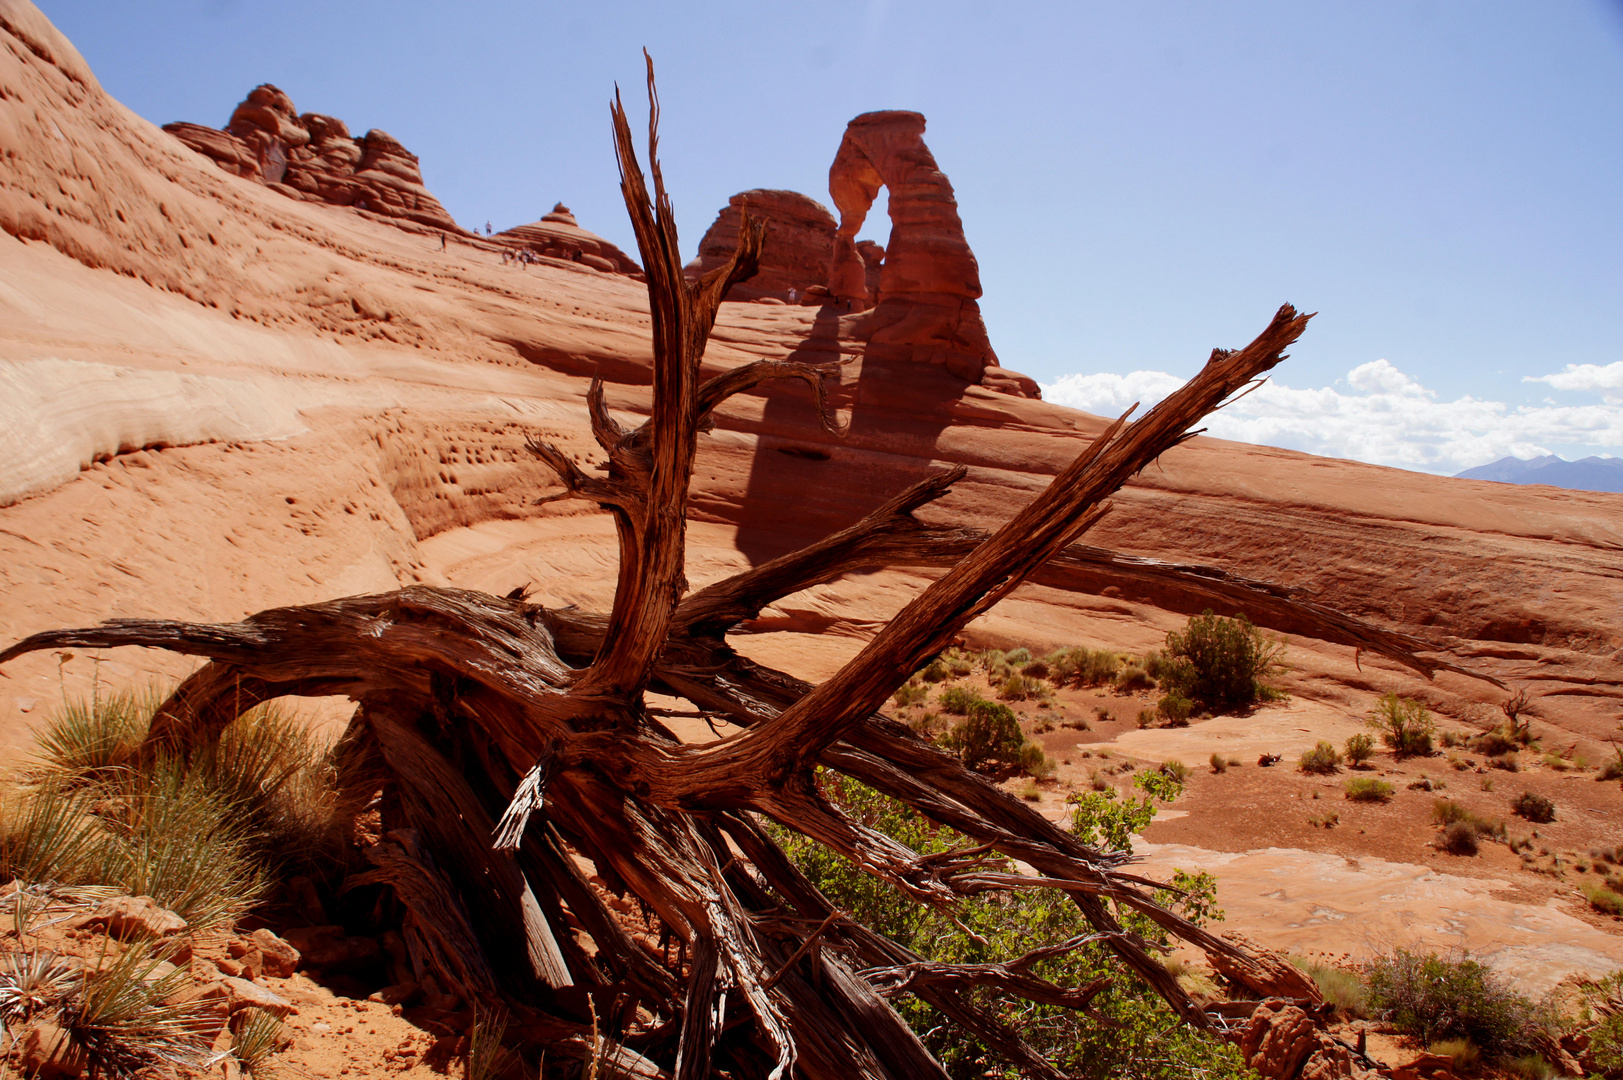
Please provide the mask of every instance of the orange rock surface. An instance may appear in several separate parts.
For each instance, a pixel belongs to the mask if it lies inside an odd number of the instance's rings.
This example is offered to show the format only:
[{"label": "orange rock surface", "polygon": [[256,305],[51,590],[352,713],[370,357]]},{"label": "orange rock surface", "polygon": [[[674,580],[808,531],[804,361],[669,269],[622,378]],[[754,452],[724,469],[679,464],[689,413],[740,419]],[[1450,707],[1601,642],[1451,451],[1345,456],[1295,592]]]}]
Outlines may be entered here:
[{"label": "orange rock surface", "polygon": [[[259,609],[430,581],[503,591],[531,583],[540,602],[605,605],[616,571],[607,516],[574,504],[535,505],[557,485],[522,446],[535,435],[596,461],[583,399],[592,374],[607,379],[609,408],[628,420],[647,412],[648,308],[634,278],[561,259],[522,268],[503,261],[508,245],[460,234],[442,251],[438,228],[274,191],[224,151],[204,157],[107,96],[72,46],[25,0],[0,0],[0,524],[0,639],[132,615],[233,621]],[[929,470],[962,462],[969,476],[923,517],[995,527],[1102,430],[1104,419],[977,385],[996,365],[974,304],[979,282],[953,206],[912,114],[885,113],[856,120],[835,164],[839,235],[849,241],[878,181],[890,184],[894,222],[873,310],[725,303],[704,363],[712,373],[763,357],[845,362],[833,393],[847,435],[822,432],[802,387],[775,387],[728,401],[702,446],[693,490],[689,577],[696,586],[844,525]],[[1136,478],[1086,540],[1137,554],[1213,565],[1292,586],[1371,621],[1431,638],[1458,662],[1529,690],[1546,743],[1600,758],[1623,704],[1623,496],[1449,479],[1197,437]],[[1453,674],[1431,681],[1309,638],[1290,639],[1289,706],[1223,722],[1263,731],[1287,710],[1309,746],[1318,726],[1353,730],[1381,692],[1415,694],[1453,724],[1486,726],[1503,691]],[[1174,596],[1109,587],[1094,595],[1028,585],[971,627],[976,641],[1155,649],[1189,611]],[[781,633],[739,636],[743,650],[811,677],[838,661],[931,575],[902,569],[841,580],[784,601],[761,620]],[[0,671],[0,752],[10,758],[63,695],[181,674],[184,660],[129,649],[104,656],[27,656]],[[871,265],[836,242],[834,292],[855,297]],[[291,104],[274,122],[302,124],[310,139],[288,153],[342,146],[341,127],[291,115]],[[1197,842],[1220,848],[1221,830],[1207,829]]]}]

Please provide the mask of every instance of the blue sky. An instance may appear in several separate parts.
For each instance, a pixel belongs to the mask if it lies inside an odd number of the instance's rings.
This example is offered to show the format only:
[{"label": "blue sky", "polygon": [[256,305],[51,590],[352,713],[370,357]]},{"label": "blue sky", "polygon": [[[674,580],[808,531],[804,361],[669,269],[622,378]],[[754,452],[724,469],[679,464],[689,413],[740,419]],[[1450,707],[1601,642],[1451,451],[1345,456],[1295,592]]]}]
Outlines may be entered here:
[{"label": "blue sky", "polygon": [[[276,82],[304,109],[387,130],[420,156],[428,185],[464,225],[518,225],[564,200],[588,227],[634,251],[618,196],[605,107],[616,80],[640,110],[642,46],[655,55],[664,109],[662,154],[688,252],[731,193],[753,187],[792,187],[827,202],[826,171],[846,122],[864,110],[910,107],[928,116],[927,141],[956,188],[969,240],[981,263],[987,326],[1005,365],[1038,377],[1052,398],[1102,412],[1161,392],[1196,369],[1213,345],[1243,345],[1284,300],[1321,313],[1271,387],[1217,418],[1213,433],[1444,473],[1513,453],[1623,454],[1623,4],[1616,0],[1293,3],[923,3],[370,3],[48,0],[41,7],[78,46],[110,93],[150,120],[221,124],[253,84]],[[871,216],[869,232],[883,243],[886,224]]]}]

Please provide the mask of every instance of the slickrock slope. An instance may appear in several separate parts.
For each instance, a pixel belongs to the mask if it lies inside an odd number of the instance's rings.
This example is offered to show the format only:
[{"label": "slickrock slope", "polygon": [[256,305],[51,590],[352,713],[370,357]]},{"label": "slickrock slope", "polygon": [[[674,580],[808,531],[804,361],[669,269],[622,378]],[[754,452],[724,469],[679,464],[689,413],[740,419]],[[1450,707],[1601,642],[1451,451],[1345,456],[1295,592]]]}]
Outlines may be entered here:
[{"label": "slickrock slope", "polygon": [[[609,406],[628,418],[646,409],[648,318],[644,288],[629,276],[558,258],[523,267],[503,261],[511,246],[456,232],[442,252],[438,228],[300,199],[218,166],[108,97],[70,45],[24,0],[0,0],[0,521],[0,640],[121,615],[231,620],[261,609],[433,580],[504,591],[531,582],[541,603],[602,603],[615,577],[607,518],[578,504],[534,505],[556,485],[522,447],[533,434],[597,461],[583,402],[593,372],[609,380]],[[1600,756],[1623,699],[1623,497],[1447,479],[1200,438],[1170,453],[1120,494],[1089,542],[1278,581],[1376,622],[1433,638],[1460,662],[1529,690],[1547,744]],[[846,362],[833,396],[849,434],[837,439],[815,425],[808,396],[795,385],[729,400],[702,449],[694,494],[690,576],[696,585],[849,522],[930,469],[963,462],[969,476],[924,517],[995,527],[1085,446],[1104,420],[974,384],[995,369],[990,344],[966,329],[979,289],[967,245],[949,252],[962,272],[950,280],[927,259],[953,205],[910,114],[872,114],[855,122],[835,168],[843,237],[883,179],[897,220],[872,312],[754,303],[725,304],[705,363],[714,372],[763,357]],[[1457,723],[1487,725],[1503,692],[1455,675],[1428,682],[1311,639],[1292,639],[1288,685],[1301,721],[1279,738],[1311,742],[1316,727],[1354,724],[1382,691],[1416,694]],[[1093,594],[1030,585],[976,625],[979,640],[1155,648],[1191,605],[1173,597],[1098,583]],[[782,602],[761,623],[786,633],[740,637],[745,650],[812,675],[871,630],[929,576],[904,569],[843,580]],[[0,753],[10,754],[63,693],[181,671],[175,658],[125,650],[105,658],[29,656],[0,671]],[[903,327],[958,327],[936,353],[899,333]]]}]

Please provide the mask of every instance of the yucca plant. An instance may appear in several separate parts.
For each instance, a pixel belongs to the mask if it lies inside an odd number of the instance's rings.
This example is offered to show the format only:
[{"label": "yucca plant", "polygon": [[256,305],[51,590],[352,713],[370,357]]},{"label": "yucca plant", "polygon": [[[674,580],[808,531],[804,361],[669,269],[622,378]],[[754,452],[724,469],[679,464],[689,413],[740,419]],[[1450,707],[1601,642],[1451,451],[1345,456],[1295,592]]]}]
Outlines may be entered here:
[{"label": "yucca plant", "polygon": [[253,1080],[268,1080],[282,1071],[274,1057],[283,1048],[282,1021],[274,1014],[263,1009],[249,1008],[234,1018],[231,1053],[243,1074]]},{"label": "yucca plant", "polygon": [[75,1045],[87,1053],[93,1076],[129,1077],[152,1066],[169,1065],[196,1068],[202,1064],[209,1024],[206,1007],[197,1002],[167,1003],[189,980],[189,972],[180,966],[162,974],[159,970],[167,962],[161,953],[155,957],[140,949],[129,949],[111,963],[85,967],[79,986],[61,1004],[57,1020]]},{"label": "yucca plant", "polygon": [[78,783],[103,777],[132,763],[150,726],[151,718],[166,696],[155,688],[102,695],[98,692],[89,702],[82,699],[66,701],[37,735],[36,740],[40,769],[47,775]]}]

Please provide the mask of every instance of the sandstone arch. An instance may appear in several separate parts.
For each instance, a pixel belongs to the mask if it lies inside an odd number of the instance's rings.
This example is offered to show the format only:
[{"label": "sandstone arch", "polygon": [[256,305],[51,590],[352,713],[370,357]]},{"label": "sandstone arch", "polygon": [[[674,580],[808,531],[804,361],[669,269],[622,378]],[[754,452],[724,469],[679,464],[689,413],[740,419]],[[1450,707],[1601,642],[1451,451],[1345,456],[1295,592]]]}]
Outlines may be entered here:
[{"label": "sandstone arch", "polygon": [[[872,309],[862,322],[858,335],[868,338],[867,358],[881,361],[899,360],[934,364],[969,382],[980,383],[987,369],[1000,367],[976,302],[982,293],[978,264],[965,236],[952,187],[923,140],[926,120],[920,113],[896,110],[864,113],[850,122],[829,172],[829,191],[840,215],[828,278],[829,291],[853,310]],[[890,238],[885,247],[876,296],[868,288],[868,266],[856,238],[882,186],[889,191]]]}]

